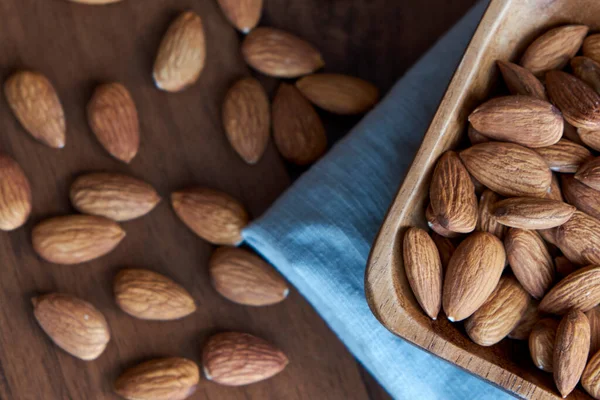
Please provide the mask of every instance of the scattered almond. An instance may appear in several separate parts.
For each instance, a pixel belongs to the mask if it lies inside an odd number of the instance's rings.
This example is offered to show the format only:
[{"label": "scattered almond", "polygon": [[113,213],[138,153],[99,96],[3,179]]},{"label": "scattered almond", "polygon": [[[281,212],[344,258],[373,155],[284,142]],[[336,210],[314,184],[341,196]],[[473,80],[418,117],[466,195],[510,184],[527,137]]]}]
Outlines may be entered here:
[{"label": "scattered almond", "polygon": [[571,218],[576,208],[566,203],[554,200],[548,199],[528,197],[514,197],[497,202],[493,208],[493,214],[497,221],[502,224],[507,226],[524,229],[549,229],[561,225]]},{"label": "scattered almond", "polygon": [[594,355],[600,348],[600,307],[596,306],[585,313],[590,325],[591,332],[590,351],[590,355]]},{"label": "scattered almond", "polygon": [[531,357],[536,367],[544,371],[552,373],[553,371],[553,363],[554,347],[557,329],[559,325],[558,321],[548,318],[544,318],[535,324],[529,336],[529,348]]},{"label": "scattered almond", "polygon": [[0,230],[9,231],[19,228],[28,220],[32,207],[32,198],[30,184],[24,172],[18,163],[8,155],[0,153]]},{"label": "scattered almond", "polygon": [[575,179],[596,190],[600,190],[600,156],[587,162],[580,167],[575,175]]},{"label": "scattered almond", "polygon": [[597,219],[600,219],[600,192],[582,183],[571,175],[565,174],[561,176],[561,181],[563,189],[563,193],[567,202],[577,207],[581,211]]},{"label": "scattered almond", "polygon": [[581,377],[581,383],[586,392],[596,399],[600,398],[600,352],[595,352],[589,351],[593,355],[587,364]]},{"label": "scattered almond", "polygon": [[557,314],[561,315],[572,309],[576,309],[585,312],[600,304],[600,266],[590,265],[579,269],[569,275],[556,284],[544,297],[540,304],[540,310],[547,313]]},{"label": "scattered almond", "polygon": [[508,335],[509,338],[516,340],[528,340],[531,332],[534,326],[540,319],[541,314],[538,309],[539,303],[536,299],[530,299],[527,308],[518,323]]},{"label": "scattered almond", "polygon": [[563,317],[557,329],[553,355],[553,373],[556,386],[563,397],[569,395],[579,381],[585,367],[588,356],[590,344],[590,327],[587,318],[581,311],[576,310],[572,310]]},{"label": "scattered almond", "polygon": [[597,92],[600,92],[600,64],[597,62],[589,58],[580,56],[572,59],[570,64],[573,70],[574,75],[586,83],[591,87]]},{"label": "scattered almond", "polygon": [[499,195],[488,189],[486,189],[482,194],[479,201],[478,214],[476,229],[477,231],[488,232],[493,234],[501,240],[504,238],[506,227],[498,222],[492,213],[494,204],[501,199]]},{"label": "scattered almond", "polygon": [[235,28],[244,33],[250,32],[258,23],[261,16],[263,5],[263,0],[217,0],[223,12],[229,21]]},{"label": "scattered almond", "polygon": [[442,266],[443,271],[445,271],[454,252],[456,248],[450,239],[436,233],[437,232],[432,232],[431,237],[435,244],[438,250]]},{"label": "scattered almond", "polygon": [[566,121],[578,128],[589,130],[600,129],[600,94],[597,93],[583,81],[567,73],[560,71],[551,71],[546,74],[546,82],[548,94],[551,100],[561,111]]},{"label": "scattered almond", "polygon": [[516,95],[521,95],[534,97],[543,100],[547,101],[547,99],[544,86],[529,70],[513,63],[498,60],[497,63],[504,80],[511,94]]},{"label": "scattered almond", "polygon": [[576,211],[570,219],[565,223],[557,228],[554,234],[556,244],[567,258],[572,262],[576,264],[583,265],[594,263],[600,264],[600,221],[580,211]]},{"label": "scattered almond", "polygon": [[461,235],[459,234],[461,233],[453,232],[443,227],[437,219],[430,204],[429,204],[426,210],[426,218],[429,226],[433,231],[442,236],[448,238],[455,238]]},{"label": "scattered almond", "polygon": [[536,150],[542,157],[545,160],[552,171],[564,173],[574,173],[584,163],[592,158],[591,152],[585,147],[566,139],[561,139],[559,142],[553,145],[536,149]]},{"label": "scattered almond", "polygon": [[582,49],[584,56],[592,59],[595,61],[600,63],[600,34],[592,34],[585,38]]}]

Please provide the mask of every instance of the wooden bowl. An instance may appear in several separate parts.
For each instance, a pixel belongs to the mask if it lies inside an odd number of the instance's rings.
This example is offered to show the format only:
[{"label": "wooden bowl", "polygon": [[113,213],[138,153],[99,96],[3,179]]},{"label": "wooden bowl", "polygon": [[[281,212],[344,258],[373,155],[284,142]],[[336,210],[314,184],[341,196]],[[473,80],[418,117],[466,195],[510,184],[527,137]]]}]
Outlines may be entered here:
[{"label": "wooden bowl", "polygon": [[[600,0],[492,0],[458,67],[409,171],[389,210],[370,254],[365,279],[366,297],[373,313],[390,331],[416,345],[494,384],[519,397],[530,399],[557,399],[561,398],[553,382],[552,375],[538,370],[531,361],[526,341],[506,340],[492,347],[482,347],[470,341],[462,329],[462,324],[453,325],[442,315],[435,321],[430,320],[422,311],[413,296],[404,272],[401,250],[401,240],[405,228],[411,226],[427,227],[424,215],[428,199],[429,182],[436,161],[443,152],[456,146],[466,133],[467,117],[473,109],[487,98],[501,80],[495,60],[518,60],[524,49],[537,36],[550,28],[567,23],[586,23],[592,31],[600,29]],[[591,398],[578,387],[568,398]]]}]

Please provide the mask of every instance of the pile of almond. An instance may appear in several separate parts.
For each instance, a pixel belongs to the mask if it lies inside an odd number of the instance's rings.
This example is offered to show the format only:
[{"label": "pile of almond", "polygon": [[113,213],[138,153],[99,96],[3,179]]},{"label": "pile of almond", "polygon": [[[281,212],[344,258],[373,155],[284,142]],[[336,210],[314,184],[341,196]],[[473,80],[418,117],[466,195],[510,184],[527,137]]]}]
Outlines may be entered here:
[{"label": "pile of almond", "polygon": [[533,41],[522,56],[520,65],[498,60],[498,67],[510,94],[495,97],[483,103],[469,115],[468,138],[471,144],[459,150],[445,152],[437,162],[431,180],[426,218],[432,234],[413,226],[405,232],[402,249],[406,276],[417,301],[428,316],[435,320],[442,309],[450,322],[464,321],[465,333],[480,346],[491,346],[506,338],[528,340],[532,361],[541,370],[552,373],[558,390],[565,397],[581,382],[583,389],[595,398],[600,399],[600,224],[600,107],[600,34],[588,35],[588,26],[568,25],[551,29]]}]

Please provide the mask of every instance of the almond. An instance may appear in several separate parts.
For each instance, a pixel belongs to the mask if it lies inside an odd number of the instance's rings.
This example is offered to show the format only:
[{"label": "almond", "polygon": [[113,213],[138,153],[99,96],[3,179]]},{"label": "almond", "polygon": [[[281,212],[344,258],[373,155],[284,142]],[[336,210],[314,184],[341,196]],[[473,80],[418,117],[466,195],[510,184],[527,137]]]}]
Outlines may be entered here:
[{"label": "almond", "polygon": [[87,107],[88,121],[97,139],[112,156],[126,163],[131,162],[138,152],[140,141],[139,123],[137,110],[134,102],[127,88],[119,83],[108,83],[97,87]]},{"label": "almond", "polygon": [[467,134],[472,145],[491,141],[491,140],[480,132],[473,128],[472,124],[469,123]]},{"label": "almond", "polygon": [[539,302],[533,299],[529,300],[527,308],[518,323],[508,335],[509,338],[516,340],[528,340],[531,332],[534,326],[540,319],[540,313],[538,309]]},{"label": "almond", "polygon": [[443,270],[445,271],[454,252],[456,248],[450,239],[447,238],[434,232],[430,235],[435,244],[438,250]]},{"label": "almond", "polygon": [[3,85],[8,104],[23,127],[27,131],[37,140],[53,148],[64,148],[66,139],[66,125],[64,111],[56,91],[51,82],[42,74],[31,71],[19,71],[10,76]]},{"label": "almond", "polygon": [[187,11],[178,16],[169,27],[164,36],[159,47],[154,65],[153,76],[157,88],[171,92],[178,92],[188,87],[197,81],[205,65],[206,53],[205,35],[201,18],[195,12]]},{"label": "almond", "polygon": [[249,223],[249,216],[242,204],[234,198],[220,191],[198,187],[174,192],[171,197],[172,205],[177,215],[195,234],[213,244],[230,245],[238,245],[242,240],[241,231]]},{"label": "almond", "polygon": [[572,59],[570,63],[573,70],[574,75],[586,83],[591,87],[598,93],[600,90],[600,65],[595,61],[591,59],[586,57],[580,56]]},{"label": "almond", "polygon": [[567,174],[561,176],[563,191],[566,201],[573,205],[585,213],[597,219],[600,219],[600,192],[582,183],[571,175],[565,175]]},{"label": "almond", "polygon": [[281,83],[273,101],[272,111],[274,140],[279,151],[284,158],[293,163],[301,165],[306,165],[315,161],[325,153],[327,145],[327,139],[323,125],[318,115],[312,106],[294,86],[286,83]]},{"label": "almond", "polygon": [[430,204],[429,204],[425,212],[428,225],[433,231],[442,236],[448,238],[454,238],[460,236],[461,233],[453,232],[443,227],[437,219]]},{"label": "almond", "polygon": [[583,48],[582,48],[584,56],[592,59],[595,61],[600,63],[600,34],[592,34],[585,38],[583,44]]},{"label": "almond", "polygon": [[502,200],[496,203],[493,209],[493,214],[497,221],[502,224],[507,226],[524,229],[549,229],[561,225],[571,218],[576,208],[566,203],[550,199],[546,199],[529,197],[514,197],[508,199]]},{"label": "almond", "polygon": [[556,246],[556,237],[557,229],[559,228],[551,228],[549,229],[545,229],[537,230],[537,231],[544,240],[548,243],[554,246]]},{"label": "almond", "polygon": [[600,264],[600,221],[580,211],[576,211],[569,221],[557,228],[554,234],[556,244],[567,258],[573,263],[583,265],[592,263],[596,263]]},{"label": "almond", "polygon": [[102,256],[110,252],[119,244],[126,234],[118,224],[113,221],[103,217],[83,215],[69,215],[52,218],[42,221],[33,228],[32,235],[33,249],[45,260],[59,264],[76,264],[86,262]]},{"label": "almond", "polygon": [[600,398],[600,352],[596,352],[590,351],[593,355],[587,364],[581,377],[581,383],[586,392],[596,399]]},{"label": "almond", "polygon": [[8,155],[0,153],[0,230],[9,231],[19,228],[28,220],[32,207],[32,198],[30,184],[24,172],[18,163]]},{"label": "almond", "polygon": [[460,157],[468,171],[472,175],[484,185],[498,194],[506,196],[544,196],[551,184],[552,174],[545,161],[535,151],[513,143],[489,142],[475,145],[461,152]]},{"label": "almond", "polygon": [[580,138],[583,143],[587,146],[596,151],[600,151],[600,130],[594,130],[578,129],[577,131]]},{"label": "almond", "polygon": [[563,137],[576,143],[581,145],[585,145],[581,139],[577,128],[565,121],[564,126]]},{"label": "almond", "polygon": [[450,321],[460,321],[469,317],[485,302],[496,286],[504,268],[506,256],[502,242],[495,236],[486,232],[474,232],[467,237],[457,248],[450,261],[445,276],[443,290],[443,308]]},{"label": "almond", "polygon": [[75,3],[78,3],[92,5],[101,5],[117,3],[123,0],[69,0]]},{"label": "almond", "polygon": [[561,280],[576,270],[578,267],[570,261],[564,256],[559,256],[554,259],[555,268],[557,277]]},{"label": "almond", "polygon": [[589,130],[600,129],[600,94],[597,93],[584,82],[576,77],[561,71],[549,71],[546,76],[546,82],[548,94],[551,100],[561,111],[566,121],[578,128]]},{"label": "almond", "polygon": [[557,329],[553,355],[553,372],[554,380],[559,391],[563,397],[569,395],[579,381],[585,367],[588,356],[590,344],[590,328],[589,323],[585,315],[580,310],[572,310],[563,317]]},{"label": "almond", "polygon": [[442,265],[439,253],[435,244],[428,234],[424,230],[414,227],[410,227],[405,233],[403,243],[403,250],[404,270],[414,295],[421,307],[430,318],[436,320],[441,307],[442,297],[442,288],[443,272]]},{"label": "almond", "polygon": [[250,32],[258,23],[261,16],[263,5],[263,0],[217,0],[224,14],[229,21],[235,28],[244,33]]},{"label": "almond", "polygon": [[558,180],[557,174],[553,173],[552,176],[552,182],[545,195],[544,198],[551,199],[563,202],[564,200],[562,192],[559,181]]},{"label": "almond", "polygon": [[223,385],[232,386],[242,386],[267,379],[279,373],[286,367],[289,361],[285,354],[267,341],[249,334],[233,332],[227,332],[214,335],[210,337],[204,347],[202,355],[202,361],[204,373],[207,379]]},{"label": "almond", "polygon": [[162,200],[152,186],[138,179],[126,175],[113,173],[91,173],[78,177],[72,184],[70,190],[70,198],[73,205],[80,213],[101,216],[117,221],[125,221],[137,218],[147,214]]},{"label": "almond", "polygon": [[541,76],[544,72],[555,69],[561,69],[567,64],[569,60],[575,56],[589,30],[588,26],[582,25],[565,25],[549,30],[535,40],[526,50],[521,60],[520,64],[532,72],[535,76]]},{"label": "almond", "polygon": [[592,265],[578,269],[560,281],[545,295],[540,304],[540,310],[547,313],[557,314],[561,315],[572,309],[580,310],[586,312],[600,303],[600,266]]},{"label": "almond", "polygon": [[511,94],[516,95],[521,95],[534,97],[543,100],[547,101],[547,99],[544,86],[529,70],[513,63],[497,60],[496,62],[499,68],[505,82]]},{"label": "almond", "polygon": [[198,366],[190,360],[184,358],[170,357],[150,360],[128,369],[117,379],[114,385],[114,389],[117,394],[122,397],[129,400],[151,399],[154,400],[182,400],[187,398],[195,392],[200,380],[200,375]]},{"label": "almond", "polygon": [[134,317],[147,320],[158,320],[163,321],[180,319],[196,312],[196,306],[193,298],[185,289],[167,277],[152,271],[141,269],[123,269],[116,276],[114,282],[114,293],[117,305],[125,312]]},{"label": "almond", "polygon": [[506,227],[498,222],[492,214],[492,210],[495,203],[501,199],[499,195],[488,189],[486,189],[482,194],[479,201],[478,215],[476,229],[477,231],[488,232],[493,234],[501,240],[504,238]]},{"label": "almond", "polygon": [[270,134],[270,105],[266,92],[258,80],[248,77],[237,81],[229,90],[225,97],[222,110],[223,126],[230,144],[245,162],[249,164],[255,164],[260,160],[266,149]]},{"label": "almond", "polygon": [[564,173],[572,173],[576,172],[580,165],[592,158],[591,152],[585,147],[566,139],[561,139],[559,142],[553,145],[536,149],[537,153],[545,160],[552,171]]},{"label": "almond", "polygon": [[376,86],[362,79],[346,75],[327,73],[321,73],[319,74],[313,74],[302,78],[296,82],[296,86],[307,99],[317,106],[327,111],[337,114],[345,115],[360,114],[365,112],[372,108],[379,100],[379,91]]},{"label": "almond", "polygon": [[221,247],[214,252],[209,263],[209,272],[213,287],[225,298],[239,304],[253,306],[263,306],[276,304],[284,300],[289,293],[289,287],[283,278],[267,263],[256,255],[244,249],[229,247]]},{"label": "almond", "polygon": [[553,372],[553,359],[556,334],[559,325],[558,321],[548,318],[544,318],[534,325],[529,337],[529,348],[531,357],[537,368],[547,372]]},{"label": "almond", "polygon": [[580,167],[575,175],[575,179],[596,190],[600,190],[600,156],[587,162]]},{"label": "almond", "polygon": [[91,304],[68,294],[52,293],[33,298],[34,315],[40,326],[56,345],[75,357],[88,361],[98,358],[104,351],[110,340],[110,331],[106,320],[102,313]]},{"label": "almond", "polygon": [[513,276],[506,276],[501,278],[497,286],[485,302],[465,323],[465,328],[468,335],[474,342],[482,346],[490,346],[497,343],[509,334],[518,323],[527,309],[530,298],[528,294],[521,286]]},{"label": "almond", "polygon": [[593,356],[600,348],[600,307],[596,306],[585,313],[590,325],[591,330],[590,353]]}]

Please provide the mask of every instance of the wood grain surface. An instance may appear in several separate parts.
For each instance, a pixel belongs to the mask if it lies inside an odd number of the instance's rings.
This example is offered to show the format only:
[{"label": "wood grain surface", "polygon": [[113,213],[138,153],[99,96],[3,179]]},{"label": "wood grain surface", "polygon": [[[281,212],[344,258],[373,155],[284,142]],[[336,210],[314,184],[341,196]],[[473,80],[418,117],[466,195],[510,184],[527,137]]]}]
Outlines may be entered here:
[{"label": "wood grain surface", "polygon": [[[209,334],[223,330],[242,330],[272,341],[289,355],[291,363],[283,373],[270,380],[242,388],[227,388],[202,380],[194,399],[384,399],[388,396],[363,370],[305,300],[295,290],[282,304],[261,309],[238,306],[218,296],[208,282],[206,269],[212,246],[193,235],[175,216],[168,202],[169,192],[190,185],[205,185],[225,191],[239,198],[256,218],[262,213],[301,171],[284,164],[271,143],[262,161],[252,168],[243,163],[228,145],[221,128],[220,105],[228,86],[236,79],[249,73],[238,51],[241,37],[225,20],[214,0],[125,0],[119,4],[97,7],[70,3],[65,0],[0,0],[0,81],[21,67],[42,71],[55,84],[67,114],[67,145],[62,151],[48,148],[29,137],[11,114],[3,95],[0,99],[0,149],[18,159],[31,181],[34,201],[32,218],[21,230],[0,234],[0,399],[116,399],[111,384],[123,369],[154,356],[184,356],[199,362],[201,346]],[[371,80],[384,92],[475,0],[413,0],[401,2],[390,0],[268,0],[261,23],[286,29],[307,38],[323,51],[327,71],[348,73]],[[32,226],[45,217],[75,212],[68,202],[68,186],[78,174],[93,171],[117,171],[145,179],[166,199],[149,215],[123,224],[128,236],[114,252],[98,260],[76,266],[59,266],[43,261],[33,252],[30,237]],[[114,336],[105,353],[95,362],[82,362],[61,351],[44,335],[32,316],[31,296],[52,291],[69,292],[93,303],[106,315]],[[195,315],[176,322],[151,322],[134,319],[115,307],[111,283],[118,269],[125,267],[144,267],[166,274],[189,289],[199,307]],[[193,9],[203,17],[207,38],[207,65],[198,83],[182,93],[170,94],[154,89],[151,79],[152,62],[162,35],[173,17],[185,9]],[[96,141],[86,123],[85,106],[96,83],[118,80],[129,88],[140,113],[142,138],[139,154],[129,166],[112,159]],[[343,134],[359,119],[322,114],[331,142]],[[277,84],[274,79],[260,78],[271,92]]]}]

